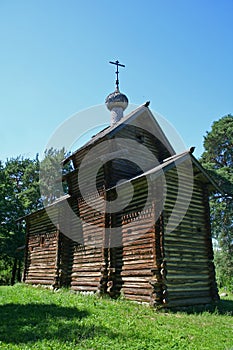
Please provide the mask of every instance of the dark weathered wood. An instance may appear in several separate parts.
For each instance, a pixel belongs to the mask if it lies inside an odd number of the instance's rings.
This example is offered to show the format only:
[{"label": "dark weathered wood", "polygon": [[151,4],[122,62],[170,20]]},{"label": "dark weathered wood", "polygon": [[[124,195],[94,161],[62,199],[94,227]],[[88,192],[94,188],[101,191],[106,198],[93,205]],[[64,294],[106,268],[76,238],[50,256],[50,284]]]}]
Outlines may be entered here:
[{"label": "dark weathered wood", "polygon": [[[82,219],[82,224],[83,246],[75,250],[73,256],[73,262],[71,280],[71,289],[78,291],[93,291],[93,286],[96,286],[96,292],[99,287],[101,278],[101,272],[104,267],[103,264],[103,251],[104,225],[105,221],[104,208],[99,205],[104,205],[104,202],[99,202],[99,196],[92,196],[91,199],[93,203],[93,206],[98,207],[101,211],[97,211],[89,206],[80,196],[78,202],[80,218]],[[98,195],[103,196],[103,192],[100,191]]]},{"label": "dark weathered wood", "polygon": [[[192,198],[189,206],[181,223],[173,231],[166,234],[164,243],[165,251],[165,256],[167,267],[167,275],[166,280],[168,299],[167,306],[191,305],[197,303],[205,303],[206,300],[212,299],[210,289],[209,269],[210,259],[209,250],[206,238],[210,239],[210,232],[207,228],[206,223],[206,208],[203,199],[203,186],[195,180],[193,188]],[[176,194],[176,186],[178,186],[178,180],[175,174],[175,170],[171,170],[166,174],[167,188],[169,195],[165,204],[165,226],[168,221],[169,217],[174,210],[174,206],[177,199]],[[179,204],[177,215],[181,214],[179,211],[186,206],[185,200],[187,192],[184,188],[188,186],[189,180],[184,178],[183,194],[182,201],[185,202]]]},{"label": "dark weathered wood", "polygon": [[[158,132],[158,138],[145,129],[155,130],[148,109],[142,108],[132,123],[123,125],[115,132],[104,133],[101,137],[97,137],[71,156],[75,170],[64,177],[67,182],[71,198],[67,199],[70,209],[81,220],[77,220],[61,202],[31,215],[27,219],[27,231],[24,274],[23,279],[26,283],[50,285],[54,287],[69,286],[75,291],[86,292],[97,292],[115,297],[121,293],[130,300],[146,302],[154,306],[167,307],[180,307],[198,304],[204,304],[218,299],[214,268],[209,216],[207,182],[204,175],[194,177],[193,190],[189,204],[190,188],[193,180],[192,173],[186,170],[190,165],[190,158],[178,171],[172,157],[168,168],[165,168],[166,160],[173,152],[162,132]],[[144,175],[138,164],[130,161],[128,155],[133,159],[138,159],[138,148],[128,142],[129,146],[127,150],[121,146],[122,140],[132,140],[144,145],[140,154],[140,162],[144,171],[150,170],[156,166],[154,157],[161,161],[166,182],[166,198],[163,198],[163,183],[152,171],[149,177]],[[119,189],[122,201],[128,204],[117,213],[106,212],[106,201],[114,201]],[[132,199],[126,186],[118,186],[118,180],[128,179],[134,191]],[[176,219],[182,215],[182,220],[178,225],[174,219],[168,232],[167,225],[172,213]],[[85,161],[93,146],[98,146],[93,161]],[[114,158],[105,162],[108,154],[116,154]],[[92,194],[94,177],[97,191]],[[81,170],[83,176],[78,180]],[[97,174],[93,173],[98,169]]]}]

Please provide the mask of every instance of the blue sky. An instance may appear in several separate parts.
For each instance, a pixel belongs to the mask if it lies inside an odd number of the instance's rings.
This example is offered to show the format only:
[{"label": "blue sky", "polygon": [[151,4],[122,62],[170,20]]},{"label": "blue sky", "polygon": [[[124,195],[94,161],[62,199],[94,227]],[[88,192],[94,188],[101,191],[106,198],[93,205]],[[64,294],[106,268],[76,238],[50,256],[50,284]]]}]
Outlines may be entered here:
[{"label": "blue sky", "polygon": [[[151,100],[151,109],[160,113],[172,124],[182,137],[187,147],[196,146],[195,154],[198,158],[202,151],[203,135],[209,130],[213,121],[233,111],[233,0],[151,0],[139,1],[75,0],[62,1],[58,0],[0,0],[0,43],[1,47],[0,64],[0,116],[1,120],[0,137],[1,142],[0,153],[1,160],[19,155],[33,158],[38,153],[42,152],[54,130],[70,116],[81,110],[104,103],[105,97],[114,90],[115,70],[107,61],[118,59],[127,66],[120,73],[120,88],[129,98],[130,102],[138,105]],[[100,116],[96,116],[96,125]]]}]

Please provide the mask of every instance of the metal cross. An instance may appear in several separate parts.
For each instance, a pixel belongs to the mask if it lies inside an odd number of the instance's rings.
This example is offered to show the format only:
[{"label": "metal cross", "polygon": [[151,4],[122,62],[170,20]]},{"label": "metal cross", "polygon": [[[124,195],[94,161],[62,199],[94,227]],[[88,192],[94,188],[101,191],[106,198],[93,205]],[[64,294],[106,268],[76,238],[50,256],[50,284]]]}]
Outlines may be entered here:
[{"label": "metal cross", "polygon": [[118,68],[119,66],[121,67],[125,67],[125,65],[119,63],[118,59],[117,61],[114,62],[110,61],[108,62],[111,64],[113,64],[117,66],[117,71],[115,72],[117,77],[116,82],[116,90],[119,91],[119,72]]}]

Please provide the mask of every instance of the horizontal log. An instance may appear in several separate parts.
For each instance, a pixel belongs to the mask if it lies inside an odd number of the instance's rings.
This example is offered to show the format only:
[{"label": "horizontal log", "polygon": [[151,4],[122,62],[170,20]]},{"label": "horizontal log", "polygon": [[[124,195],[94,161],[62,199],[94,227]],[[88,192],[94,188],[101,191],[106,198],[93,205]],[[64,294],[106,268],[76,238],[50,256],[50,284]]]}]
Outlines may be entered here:
[{"label": "horizontal log", "polygon": [[169,270],[167,276],[167,281],[171,281],[188,280],[193,281],[197,280],[200,281],[204,280],[208,280],[208,275],[199,273],[197,274],[192,274],[188,273],[186,275],[183,270],[183,274],[179,273],[175,273],[175,272],[172,273],[171,274]]},{"label": "horizontal log", "polygon": [[27,270],[31,272],[40,270],[47,271],[55,270],[55,265],[50,266],[46,265],[45,266],[41,265],[39,266],[31,265],[27,268],[29,269]]},{"label": "horizontal log", "polygon": [[96,266],[96,264],[92,264],[92,266],[90,263],[90,266],[82,266],[81,263],[78,267],[78,265],[73,266],[73,272],[77,272],[78,273],[82,271],[96,271],[97,269],[101,270],[100,269],[102,266],[102,264],[99,264],[99,266]]},{"label": "horizontal log", "polygon": [[177,300],[169,301],[168,302],[166,306],[169,307],[186,307],[197,305],[204,305],[212,303],[212,298],[210,297],[204,297],[202,298],[186,298]]},{"label": "horizontal log", "polygon": [[211,297],[210,292],[210,290],[186,291],[185,289],[181,292],[174,292],[169,291],[168,293],[168,297],[169,301],[177,301],[181,299],[187,299],[192,298],[190,299],[197,298],[209,298]]},{"label": "horizontal log", "polygon": [[127,271],[138,270],[138,271],[147,269],[151,271],[151,269],[153,269],[155,265],[153,261],[152,260],[150,261],[144,260],[144,261],[136,259],[134,260],[125,260],[123,264],[119,265],[122,269],[122,271]]},{"label": "horizontal log", "polygon": [[76,279],[72,280],[72,286],[76,285],[77,286],[97,286],[99,283],[99,278],[90,278],[88,279]]},{"label": "horizontal log", "polygon": [[177,285],[168,285],[167,283],[167,286],[169,290],[169,292],[174,293],[179,293],[184,291],[187,292],[192,292],[194,291],[198,293],[200,291],[208,291],[210,290],[210,286],[207,284],[203,285],[203,283],[200,283],[200,286],[199,286],[195,284],[191,283],[189,284],[185,284],[185,286],[181,284]]},{"label": "horizontal log", "polygon": [[81,272],[72,272],[72,277],[73,279],[82,278],[83,278],[85,281],[87,277],[88,278],[99,277],[101,275],[99,270],[93,271],[89,271],[91,270],[85,272],[79,271]]},{"label": "horizontal log", "polygon": [[193,237],[193,235],[185,235],[185,233],[181,234],[183,235],[176,234],[170,235],[165,238],[165,244],[169,244],[173,245],[176,244],[183,245],[187,245],[189,244],[195,247],[200,247],[205,246],[206,237]]},{"label": "horizontal log", "polygon": [[137,253],[130,254],[126,254],[123,256],[124,262],[125,263],[132,261],[145,263],[145,261],[149,262],[149,263],[154,261],[154,257],[153,254],[147,254],[143,255],[136,252]]},{"label": "horizontal log", "polygon": [[182,253],[195,253],[199,254],[201,253],[204,258],[208,259],[208,253],[205,248],[206,247],[202,247],[199,249],[195,247],[195,249],[188,249],[188,245],[186,246],[181,246],[177,245],[177,246],[170,245],[166,245],[166,242],[165,245],[165,257],[167,253],[168,254],[171,254],[178,251]]},{"label": "horizontal log", "polygon": [[210,284],[209,280],[204,281],[194,280],[189,280],[184,281],[184,280],[175,281],[175,282],[170,280],[166,280],[166,283],[167,289],[172,291],[175,288],[179,287],[184,289],[185,288],[193,288],[193,291],[196,287],[197,289],[201,288],[206,287],[210,288]]},{"label": "horizontal log", "polygon": [[74,258],[73,263],[74,265],[94,263],[95,262],[97,263],[102,261],[102,256],[93,256],[89,255],[84,257],[85,256],[80,256],[76,255]]},{"label": "horizontal log", "polygon": [[33,284],[48,285],[53,285],[54,283],[54,279],[40,279],[26,278],[26,279],[25,283],[29,284]]},{"label": "horizontal log", "polygon": [[[130,242],[130,244],[124,244],[123,248],[122,248],[125,252],[132,249],[139,249],[145,247],[153,249],[154,245],[153,244],[152,235],[148,237],[145,237],[145,234],[144,236],[140,236],[139,239],[135,239]],[[124,243],[126,243],[125,241]]]},{"label": "horizontal log", "polygon": [[35,257],[35,259],[32,255],[32,258],[28,257],[28,262],[30,262],[30,265],[33,266],[33,265],[38,266],[51,266],[55,264],[55,259],[56,255],[51,254],[51,256],[47,255],[49,256],[44,257],[43,255],[41,256]]},{"label": "horizontal log", "polygon": [[142,268],[144,270],[148,268],[150,270],[154,268],[154,264],[153,263],[147,264],[149,263],[144,264],[146,263],[138,263],[138,260],[137,262],[131,261],[133,262],[124,263],[124,265],[122,267],[122,271],[126,271],[126,272],[130,270],[139,270],[139,272]]},{"label": "horizontal log", "polygon": [[137,290],[130,288],[123,287],[123,291],[124,295],[127,295],[142,296],[150,297],[152,290],[152,288]]},{"label": "horizontal log", "polygon": [[123,279],[125,278],[121,279],[123,280],[123,289],[126,288],[128,288],[135,289],[135,293],[136,293],[136,289],[137,289],[141,290],[146,289],[150,290],[152,288],[148,282],[144,282],[144,283],[142,282],[138,283],[128,282]]},{"label": "horizontal log", "polygon": [[176,275],[178,275],[182,273],[186,275],[204,275],[208,275],[209,271],[209,270],[208,266],[203,266],[198,268],[194,265],[189,266],[189,267],[185,264],[180,264],[180,266],[177,264],[176,266],[172,266],[169,264],[166,266],[169,276]]},{"label": "horizontal log", "polygon": [[180,263],[184,263],[188,265],[199,265],[203,266],[203,264],[205,264],[210,261],[208,257],[207,256],[203,256],[203,254],[198,253],[190,251],[170,251],[170,253],[167,249],[166,254],[166,262],[172,266],[175,266],[176,264],[180,265]]},{"label": "horizontal log", "polygon": [[34,273],[29,272],[28,277],[29,278],[44,279],[53,279],[55,276],[55,271],[51,271],[50,273],[48,272],[44,273],[43,271],[39,271],[37,272],[32,272]]},{"label": "horizontal log", "polygon": [[145,278],[149,276],[149,277],[153,275],[150,268],[146,269],[142,269],[138,270],[133,268],[134,269],[124,269],[121,273],[122,278],[124,276],[142,276],[142,277],[144,276]]},{"label": "horizontal log", "polygon": [[83,292],[90,291],[97,292],[98,288],[98,287],[97,283],[96,285],[83,285],[85,286],[81,285],[83,286],[77,284],[76,286],[75,282],[72,282],[71,284],[71,288],[72,290],[81,291],[85,291]]},{"label": "horizontal log", "polygon": [[124,275],[126,276],[122,276],[122,278],[124,281],[125,284],[126,282],[129,283],[137,284],[142,283],[142,285],[146,283],[147,285],[148,283],[148,279],[150,278],[145,279],[144,277],[134,276],[130,277],[132,276]]},{"label": "horizontal log", "polygon": [[55,250],[46,251],[48,252],[44,251],[34,251],[30,253],[30,258],[32,262],[32,260],[34,261],[44,259],[44,260],[48,259],[52,260],[56,254],[56,250],[54,249]]},{"label": "horizontal log", "polygon": [[141,294],[136,295],[127,293],[124,293],[124,297],[127,299],[134,301],[141,302],[145,302],[149,303],[151,300],[150,296],[144,295],[139,295]]}]

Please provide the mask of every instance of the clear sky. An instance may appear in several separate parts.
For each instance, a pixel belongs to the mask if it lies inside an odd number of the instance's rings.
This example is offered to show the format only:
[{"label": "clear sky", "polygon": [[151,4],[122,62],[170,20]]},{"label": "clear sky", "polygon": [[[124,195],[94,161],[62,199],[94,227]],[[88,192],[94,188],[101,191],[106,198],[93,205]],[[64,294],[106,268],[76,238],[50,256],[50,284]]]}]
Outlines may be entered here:
[{"label": "clear sky", "polygon": [[210,128],[213,121],[233,111],[233,0],[120,0],[111,2],[106,0],[0,0],[0,43],[1,47],[0,62],[0,116],[1,120],[0,137],[1,142],[0,155],[1,160],[19,155],[33,158],[38,153],[42,152],[50,136],[61,123],[76,112],[104,102],[106,96],[114,90],[115,70],[107,61],[118,60],[127,66],[120,72],[120,88],[129,98],[130,102],[139,105],[150,99],[151,109],[160,113],[171,123],[180,134],[188,148],[193,145],[197,147],[195,153],[198,158],[202,152],[203,136]]}]

